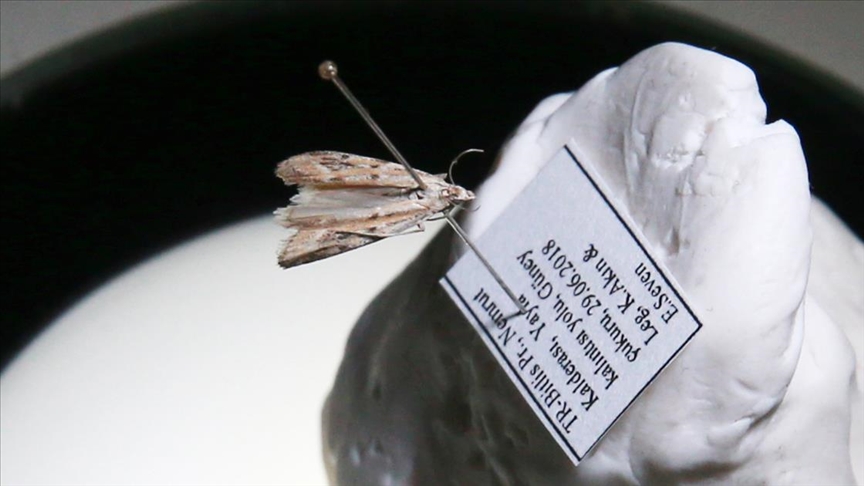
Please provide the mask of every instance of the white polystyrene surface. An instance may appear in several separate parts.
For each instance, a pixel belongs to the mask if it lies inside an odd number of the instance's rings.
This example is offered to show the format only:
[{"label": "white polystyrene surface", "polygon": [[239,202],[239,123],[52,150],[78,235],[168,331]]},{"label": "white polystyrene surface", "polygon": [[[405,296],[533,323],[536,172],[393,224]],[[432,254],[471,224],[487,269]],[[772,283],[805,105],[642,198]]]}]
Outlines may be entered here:
[{"label": "white polystyrene surface", "polygon": [[[862,290],[860,261],[833,278],[835,287],[805,298],[811,252],[810,200],[804,159],[795,130],[783,121],[765,124],[766,110],[751,69],[719,54],[678,44],[664,44],[642,52],[619,68],[602,72],[573,95],[556,95],[539,104],[504,150],[498,170],[477,193],[484,205],[467,220],[471,234],[478,236],[537,171],[571,136],[582,148],[616,198],[626,206],[658,255],[681,283],[705,325],[698,337],[629,411],[577,471],[582,481],[602,484],[618,477],[633,482],[680,480],[686,470],[688,480],[709,483],[718,480],[848,484],[853,481],[848,441],[850,405],[861,398],[854,385],[855,353],[848,339],[860,339],[861,305],[849,322],[839,322],[836,300],[858,302]],[[860,257],[862,243],[845,234],[844,243]],[[864,458],[856,454],[852,457],[860,480]],[[860,419],[853,426],[853,437],[860,441]],[[843,327],[859,328],[847,337]],[[715,476],[708,465],[721,467]]]},{"label": "white polystyrene surface", "polygon": [[249,484],[313,485],[326,483],[320,450],[320,410],[339,363],[349,329],[368,301],[409,261],[441,225],[434,222],[425,234],[396,237],[332,259],[284,271],[276,265],[276,249],[285,232],[268,217],[245,222],[200,238],[147,261],[102,287],[62,316],[4,371],[0,380],[0,482],[4,485],[113,485]]}]

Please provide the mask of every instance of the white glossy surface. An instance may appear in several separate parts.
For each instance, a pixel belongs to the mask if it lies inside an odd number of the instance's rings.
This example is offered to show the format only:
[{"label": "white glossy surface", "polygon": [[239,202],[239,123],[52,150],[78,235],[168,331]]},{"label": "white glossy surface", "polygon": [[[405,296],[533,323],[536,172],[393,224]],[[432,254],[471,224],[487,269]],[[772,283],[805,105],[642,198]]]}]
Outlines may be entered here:
[{"label": "white glossy surface", "polygon": [[0,379],[0,483],[7,485],[238,484],[325,484],[320,448],[320,409],[335,374],[350,327],[370,299],[403,268],[442,225],[434,222],[425,233],[389,239],[344,255],[283,272],[276,264],[276,249],[285,231],[266,217],[241,223],[202,237],[149,260],[115,279],[68,311],[7,368]]}]

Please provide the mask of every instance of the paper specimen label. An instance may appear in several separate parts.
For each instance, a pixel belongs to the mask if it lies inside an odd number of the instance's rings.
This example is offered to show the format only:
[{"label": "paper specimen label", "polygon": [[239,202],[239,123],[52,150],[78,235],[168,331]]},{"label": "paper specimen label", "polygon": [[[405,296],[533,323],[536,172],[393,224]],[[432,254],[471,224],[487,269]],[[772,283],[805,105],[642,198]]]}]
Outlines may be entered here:
[{"label": "paper specimen label", "polygon": [[518,316],[516,307],[472,252],[466,252],[440,282],[477,331],[535,413],[570,458],[577,465],[617,419],[702,327],[669,274],[652,256],[626,213],[618,210],[593,171],[577,159],[578,149],[571,141],[538,174],[481,236],[476,244],[528,311]]}]

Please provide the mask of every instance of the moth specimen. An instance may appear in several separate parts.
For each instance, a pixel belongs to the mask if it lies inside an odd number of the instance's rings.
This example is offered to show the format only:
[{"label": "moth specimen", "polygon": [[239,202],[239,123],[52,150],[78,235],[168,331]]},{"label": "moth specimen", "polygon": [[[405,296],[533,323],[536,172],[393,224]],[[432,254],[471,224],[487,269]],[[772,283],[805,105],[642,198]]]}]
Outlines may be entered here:
[{"label": "moth specimen", "polygon": [[[444,219],[473,252],[522,313],[527,311],[512,291],[468,237],[451,214],[451,210],[474,199],[474,194],[458,185],[447,183],[442,176],[430,174],[413,169],[339,77],[335,62],[325,61],[317,68],[321,78],[333,82],[396,159],[398,164],[367,157],[332,151],[309,152],[289,158],[277,167],[276,174],[288,185],[298,185],[299,191],[289,205],[274,212],[278,221],[291,231],[280,251],[278,261],[282,267],[287,268],[318,260],[360,247],[384,238],[424,229],[423,222],[439,216]],[[483,151],[471,149],[462,153]]]},{"label": "moth specimen", "polygon": [[425,221],[435,217],[444,217],[454,207],[472,200],[475,195],[470,191],[445,181],[443,175],[433,175],[414,169],[422,184],[402,165],[373,158],[332,151],[315,151],[294,156],[279,164],[275,174],[288,185],[297,185],[300,192],[291,199],[292,205],[276,210],[277,221],[291,231],[280,250],[278,262],[282,267],[287,268],[321,259],[363,246],[387,237],[423,230]]}]

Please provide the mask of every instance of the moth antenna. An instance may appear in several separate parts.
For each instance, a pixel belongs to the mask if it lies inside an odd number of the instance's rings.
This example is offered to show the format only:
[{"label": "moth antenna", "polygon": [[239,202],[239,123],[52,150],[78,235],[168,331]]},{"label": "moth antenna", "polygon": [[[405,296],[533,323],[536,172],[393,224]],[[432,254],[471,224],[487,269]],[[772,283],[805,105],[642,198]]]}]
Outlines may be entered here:
[{"label": "moth antenna", "polygon": [[456,156],[450,164],[448,171],[448,177],[451,183],[456,184],[452,174],[453,167],[457,164],[461,157],[469,153],[484,153],[483,149],[477,149],[473,148],[465,150]]},{"label": "moth antenna", "polygon": [[327,60],[319,65],[318,70],[319,76],[326,81],[332,81],[333,83],[378,137],[399,163],[403,165],[416,182],[421,190],[425,190],[428,187],[418,174],[392,143],[383,131],[372,118],[369,113],[352,93],[338,75],[338,67],[334,62]]}]

